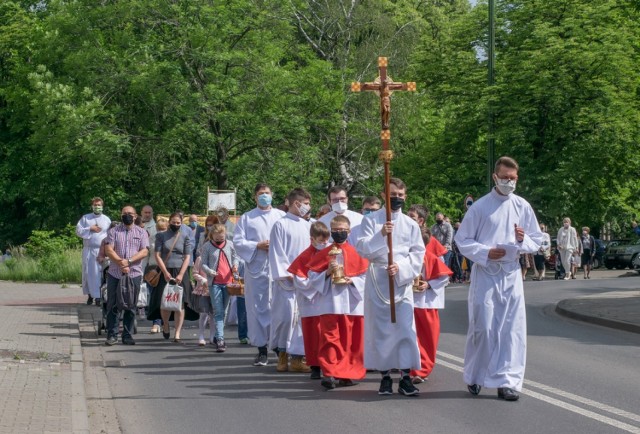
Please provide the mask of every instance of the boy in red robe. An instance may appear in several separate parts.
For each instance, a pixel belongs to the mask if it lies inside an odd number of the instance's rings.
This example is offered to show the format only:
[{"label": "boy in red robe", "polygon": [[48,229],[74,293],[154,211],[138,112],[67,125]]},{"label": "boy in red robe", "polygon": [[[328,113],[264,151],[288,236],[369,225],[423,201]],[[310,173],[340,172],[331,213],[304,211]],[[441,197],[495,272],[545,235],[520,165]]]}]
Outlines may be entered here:
[{"label": "boy in red robe", "polygon": [[[420,350],[421,370],[412,370],[411,374],[414,384],[423,382],[430,374],[435,364],[440,331],[439,309],[444,309],[444,290],[453,272],[437,257],[427,249],[425,253],[422,272],[418,286],[414,286],[414,315],[416,326],[418,345]],[[429,245],[429,241],[434,239],[426,228],[422,228],[422,234],[425,245]]]},{"label": "boy in red robe", "polygon": [[[368,261],[358,255],[355,248],[347,242],[350,231],[350,223],[348,218],[338,214],[331,221],[331,234],[334,244],[317,253],[308,264],[309,272],[310,291],[316,299],[318,312],[321,312],[319,324],[318,361],[324,377],[321,383],[327,390],[354,385],[353,380],[363,379],[366,374],[363,361],[364,335],[364,305],[363,300],[365,276],[368,266]],[[341,271],[344,276],[340,282],[334,281],[334,276],[338,276]],[[339,249],[340,255],[335,255]]]}]

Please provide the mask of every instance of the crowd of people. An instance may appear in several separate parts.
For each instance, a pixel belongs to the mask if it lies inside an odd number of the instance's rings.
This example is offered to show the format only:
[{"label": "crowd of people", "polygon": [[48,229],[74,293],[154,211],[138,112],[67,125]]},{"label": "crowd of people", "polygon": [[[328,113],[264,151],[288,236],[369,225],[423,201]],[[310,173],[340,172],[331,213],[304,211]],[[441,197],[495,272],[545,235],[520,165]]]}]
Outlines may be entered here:
[{"label": "crowd of people", "polygon": [[[495,189],[471,205],[462,221],[453,224],[441,213],[436,213],[434,226],[427,227],[428,207],[418,204],[405,206],[407,187],[400,179],[392,178],[388,188],[389,204],[373,196],[365,198],[359,211],[350,210],[347,190],[340,186],[332,187],[317,215],[311,216],[311,195],[302,187],[290,191],[283,206],[274,207],[271,186],[261,183],[254,188],[256,207],[240,216],[235,225],[224,208],[206,217],[204,228],[198,224],[198,215],[188,216],[188,225],[180,211],[154,221],[152,208],[145,204],[139,217],[132,206],[122,207],[119,225],[114,226],[102,212],[104,202],[99,197],[92,200],[92,211],[78,222],[78,235],[83,238],[83,288],[88,304],[99,298],[104,254],[110,261],[106,277],[108,297],[107,345],[118,344],[118,280],[127,273],[139,288],[144,276],[151,291],[146,316],[152,322],[151,333],[161,333],[168,341],[173,323],[173,342],[180,342],[183,321],[199,321],[198,345],[212,345],[219,353],[227,350],[224,329],[230,284],[244,283],[244,295],[236,299],[239,341],[257,348],[252,363],[256,367],[268,366],[270,350],[277,356],[276,371],[307,373],[327,390],[354,385],[371,369],[380,373],[379,395],[394,394],[392,372],[399,372],[397,392],[412,397],[435,366],[440,329],[438,312],[445,307],[444,292],[448,283],[469,280],[469,325],[465,355],[464,378],[470,393],[478,395],[482,387],[497,388],[499,399],[517,401],[523,383],[526,349],[526,325],[520,255],[534,255],[536,265],[543,261],[539,278],[544,278],[544,260],[551,243],[543,225],[539,225],[530,204],[514,193],[519,171],[517,161],[505,156],[496,162],[494,174]],[[181,310],[163,310],[163,294],[168,286],[182,287],[183,303]],[[131,312],[124,311],[121,343],[134,346]],[[569,259],[577,247],[569,225],[562,246]],[[390,320],[391,293],[395,307],[395,323]],[[153,271],[160,275],[153,284],[146,278]],[[582,245],[582,255],[590,255],[594,248]],[[210,331],[207,342],[205,334],[208,323]]]}]

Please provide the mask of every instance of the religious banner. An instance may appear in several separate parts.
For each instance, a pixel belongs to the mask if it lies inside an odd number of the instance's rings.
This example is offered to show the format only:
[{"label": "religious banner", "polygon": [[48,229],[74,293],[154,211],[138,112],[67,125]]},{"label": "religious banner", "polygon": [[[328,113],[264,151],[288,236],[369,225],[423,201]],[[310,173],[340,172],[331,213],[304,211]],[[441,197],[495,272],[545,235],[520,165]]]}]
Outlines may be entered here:
[{"label": "religious banner", "polygon": [[226,208],[229,211],[236,211],[236,190],[208,190],[207,207],[207,212],[216,210],[222,207]]}]

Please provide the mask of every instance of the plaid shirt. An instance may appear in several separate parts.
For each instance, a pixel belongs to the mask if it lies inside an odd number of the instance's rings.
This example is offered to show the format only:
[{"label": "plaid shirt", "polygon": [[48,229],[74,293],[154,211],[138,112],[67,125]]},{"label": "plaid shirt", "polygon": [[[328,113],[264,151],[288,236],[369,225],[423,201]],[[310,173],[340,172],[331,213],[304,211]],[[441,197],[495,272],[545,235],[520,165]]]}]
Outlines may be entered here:
[{"label": "plaid shirt", "polygon": [[[128,229],[124,224],[120,224],[109,230],[106,239],[105,243],[112,246],[117,255],[123,259],[129,259],[142,250],[149,247],[149,239],[148,234],[145,229],[133,225]],[[129,274],[131,278],[142,276],[143,272],[142,267],[142,259],[131,263]],[[109,268],[108,274],[117,279],[121,278],[123,274],[120,268],[117,264],[112,264]]]}]

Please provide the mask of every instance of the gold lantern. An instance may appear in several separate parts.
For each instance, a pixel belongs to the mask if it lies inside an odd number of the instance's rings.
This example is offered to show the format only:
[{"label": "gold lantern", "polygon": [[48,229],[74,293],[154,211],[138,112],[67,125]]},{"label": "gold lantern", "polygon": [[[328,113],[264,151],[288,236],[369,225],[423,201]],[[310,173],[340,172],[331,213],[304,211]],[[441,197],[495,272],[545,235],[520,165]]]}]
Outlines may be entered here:
[{"label": "gold lantern", "polygon": [[332,274],[332,282],[335,284],[346,284],[348,281],[344,273],[344,260],[343,251],[335,243],[332,248],[328,253],[333,259],[337,265]]}]

